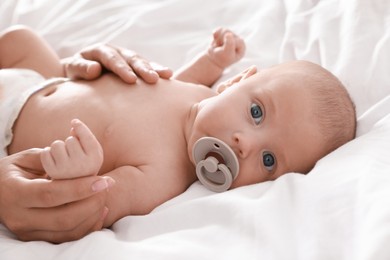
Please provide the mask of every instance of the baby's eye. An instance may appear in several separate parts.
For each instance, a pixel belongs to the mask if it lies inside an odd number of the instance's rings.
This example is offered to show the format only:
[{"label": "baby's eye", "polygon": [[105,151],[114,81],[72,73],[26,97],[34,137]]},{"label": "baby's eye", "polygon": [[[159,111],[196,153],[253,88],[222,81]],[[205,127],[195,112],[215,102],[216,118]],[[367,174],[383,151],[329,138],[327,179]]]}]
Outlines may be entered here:
[{"label": "baby's eye", "polygon": [[251,104],[250,112],[252,117],[254,120],[256,124],[256,125],[260,124],[263,118],[263,112],[260,106],[256,104],[252,103],[254,104]]},{"label": "baby's eye", "polygon": [[273,169],[276,163],[276,160],[273,154],[269,152],[263,152],[263,164],[266,169],[271,172]]}]

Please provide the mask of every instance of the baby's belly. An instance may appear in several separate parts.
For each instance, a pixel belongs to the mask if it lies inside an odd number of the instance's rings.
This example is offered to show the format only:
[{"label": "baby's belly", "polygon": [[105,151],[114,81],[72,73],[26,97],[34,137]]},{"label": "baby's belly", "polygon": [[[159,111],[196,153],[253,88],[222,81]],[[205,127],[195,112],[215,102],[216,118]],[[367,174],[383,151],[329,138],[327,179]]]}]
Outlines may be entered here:
[{"label": "baby's belly", "polygon": [[9,152],[12,153],[29,148],[36,147],[43,147],[47,146],[53,141],[58,139],[62,140],[69,136],[70,128],[70,121],[74,118],[78,118],[85,122],[88,126],[98,132],[96,127],[91,119],[95,117],[100,117],[100,127],[107,123],[105,119],[107,113],[106,104],[102,102],[100,97],[94,93],[93,89],[84,85],[71,82],[67,82],[56,86],[51,86],[40,91],[31,96],[23,108],[13,127],[14,138],[9,148]]},{"label": "baby's belly", "polygon": [[[26,103],[13,127],[14,138],[8,149],[10,154],[30,148],[42,148],[48,146],[55,140],[64,140],[70,135],[70,123],[72,119],[77,118],[83,121],[95,135],[103,148],[105,156],[102,171],[107,171],[115,167],[122,154],[129,154],[129,147],[140,147],[145,141],[156,137],[159,131],[163,128],[169,136],[175,131],[181,131],[174,122],[167,124],[167,115],[174,120],[181,115],[173,115],[174,111],[184,111],[186,108],[169,110],[170,106],[160,96],[169,95],[171,101],[177,96],[172,94],[175,90],[169,87],[174,83],[162,81],[159,87],[146,85],[141,81],[134,85],[129,85],[112,76],[105,76],[96,81],[84,82],[66,82],[55,86],[51,86],[34,94]],[[133,155],[130,151],[132,161],[125,162],[133,165],[142,164],[145,157],[151,157],[138,152]],[[166,124],[172,127],[155,127],[159,124]],[[166,116],[159,121],[160,113]]]},{"label": "baby's belly", "polygon": [[[129,85],[123,86],[123,82],[118,82],[110,77],[106,77],[92,82],[67,82],[45,88],[31,96],[24,106],[20,114],[13,127],[14,138],[8,148],[10,154],[23,150],[31,148],[42,148],[48,146],[55,140],[64,140],[70,135],[70,123],[72,119],[77,118],[83,121],[91,130],[95,135],[103,147],[104,150],[108,151],[109,147],[105,139],[105,136],[118,116],[121,117],[121,110],[126,109],[122,107],[123,92],[130,87]],[[128,103],[126,108],[131,109],[132,103]],[[111,143],[115,142],[115,138],[111,135]],[[110,152],[107,154],[114,154]]]}]

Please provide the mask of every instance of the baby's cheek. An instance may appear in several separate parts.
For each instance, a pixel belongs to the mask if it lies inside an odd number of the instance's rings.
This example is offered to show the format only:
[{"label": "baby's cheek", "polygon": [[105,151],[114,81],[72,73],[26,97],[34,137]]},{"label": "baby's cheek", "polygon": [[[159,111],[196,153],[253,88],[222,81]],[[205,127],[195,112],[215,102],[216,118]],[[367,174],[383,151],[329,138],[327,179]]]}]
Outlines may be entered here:
[{"label": "baby's cheek", "polygon": [[255,184],[270,180],[269,179],[268,176],[261,176],[261,173],[258,172],[253,170],[254,169],[248,169],[246,170],[242,168],[245,168],[240,166],[240,172],[236,179],[234,181],[232,185],[232,188],[242,187],[243,186]]}]

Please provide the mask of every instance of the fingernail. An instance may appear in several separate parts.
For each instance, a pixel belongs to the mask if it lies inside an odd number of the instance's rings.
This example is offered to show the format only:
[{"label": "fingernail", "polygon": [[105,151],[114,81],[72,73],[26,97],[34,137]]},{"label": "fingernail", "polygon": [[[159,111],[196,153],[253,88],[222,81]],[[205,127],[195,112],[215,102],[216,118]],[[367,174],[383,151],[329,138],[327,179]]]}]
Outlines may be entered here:
[{"label": "fingernail", "polygon": [[92,185],[92,189],[94,192],[98,192],[104,190],[108,188],[108,184],[106,180],[102,179],[98,181],[97,181]]},{"label": "fingernail", "polygon": [[115,183],[116,183],[114,179],[108,176],[104,176],[103,179],[105,179],[107,183],[107,187],[109,188],[115,185]]},{"label": "fingernail", "polygon": [[94,192],[98,192],[102,191],[111,187],[115,184],[115,181],[111,178],[106,176],[92,184],[92,189]]},{"label": "fingernail", "polygon": [[77,118],[75,118],[71,120],[71,124],[74,125],[79,124],[81,121]]},{"label": "fingernail", "polygon": [[132,71],[129,71],[129,77],[130,75],[132,79],[137,79],[138,78],[136,74]]},{"label": "fingernail", "polygon": [[132,84],[136,82],[137,81],[137,77],[135,73],[130,69],[129,68],[127,75],[126,73],[126,78],[125,80],[124,78],[125,82]]},{"label": "fingernail", "polygon": [[149,70],[148,73],[148,74],[153,75],[158,75],[158,73],[157,72],[153,70]]},{"label": "fingernail", "polygon": [[92,65],[87,65],[86,72],[87,75],[90,74],[90,73],[92,69]]}]

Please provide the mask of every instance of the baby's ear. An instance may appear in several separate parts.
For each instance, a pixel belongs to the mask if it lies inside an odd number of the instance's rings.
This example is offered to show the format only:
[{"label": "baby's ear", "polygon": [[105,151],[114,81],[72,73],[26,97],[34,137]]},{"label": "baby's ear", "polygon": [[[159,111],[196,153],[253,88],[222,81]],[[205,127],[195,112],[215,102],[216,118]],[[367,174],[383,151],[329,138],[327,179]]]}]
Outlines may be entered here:
[{"label": "baby's ear", "polygon": [[216,89],[218,93],[221,93],[228,88],[233,85],[257,73],[257,67],[255,66],[251,66],[242,72],[231,78],[219,84]]}]

